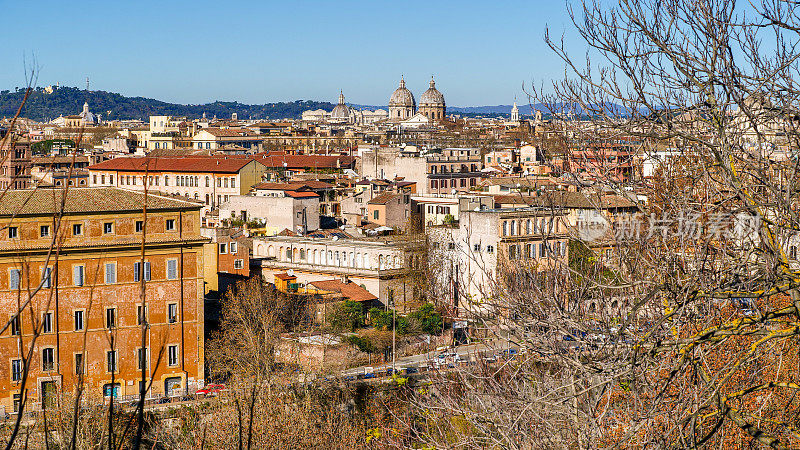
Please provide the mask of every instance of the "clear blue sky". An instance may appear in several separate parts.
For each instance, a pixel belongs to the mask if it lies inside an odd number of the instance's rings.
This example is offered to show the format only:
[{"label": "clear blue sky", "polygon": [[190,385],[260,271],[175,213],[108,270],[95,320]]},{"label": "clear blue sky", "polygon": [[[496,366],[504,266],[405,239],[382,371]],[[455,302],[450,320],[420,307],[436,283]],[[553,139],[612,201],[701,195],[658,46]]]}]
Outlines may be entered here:
[{"label": "clear blue sky", "polygon": [[[0,89],[12,89],[23,84],[23,57],[29,62],[33,54],[40,67],[39,85],[55,84],[83,86],[88,75],[92,88],[183,103],[202,103],[219,100],[253,103],[307,99],[335,101],[341,87],[350,103],[385,105],[403,73],[409,88],[419,97],[432,74],[450,106],[507,104],[521,94],[522,82],[543,82],[563,74],[563,64],[546,47],[542,40],[546,24],[557,36],[566,30],[568,38],[574,39],[562,0],[496,1],[447,0],[359,1],[202,1],[166,0],[106,1],[82,0],[77,2],[0,0],[3,17],[0,33],[4,60],[0,67]],[[573,48],[582,55],[583,47],[572,39]]]}]

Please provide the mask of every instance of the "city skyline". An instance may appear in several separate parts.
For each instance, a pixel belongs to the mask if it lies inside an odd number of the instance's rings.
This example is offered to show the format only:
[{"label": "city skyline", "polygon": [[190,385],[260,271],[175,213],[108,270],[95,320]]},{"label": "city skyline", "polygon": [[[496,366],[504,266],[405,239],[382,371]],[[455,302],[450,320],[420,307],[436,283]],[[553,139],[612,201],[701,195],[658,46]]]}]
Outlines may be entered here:
[{"label": "city skyline", "polygon": [[542,42],[546,25],[559,37],[568,21],[564,4],[505,2],[489,6],[476,2],[429,4],[379,5],[354,1],[333,5],[318,2],[238,4],[224,10],[208,2],[176,2],[166,5],[152,3],[109,5],[89,1],[79,10],[57,2],[6,5],[7,13],[14,17],[36,17],[36,27],[29,21],[11,21],[0,34],[7,47],[19,50],[0,70],[0,88],[11,89],[24,84],[24,70],[35,62],[39,69],[38,86],[56,84],[83,87],[89,76],[90,88],[184,104],[200,104],[221,100],[255,104],[300,100],[335,101],[341,89],[351,104],[385,105],[402,75],[412,92],[424,92],[432,74],[451,106],[477,106],[507,104],[523,95],[522,83],[546,84],[562,72],[563,64]]}]

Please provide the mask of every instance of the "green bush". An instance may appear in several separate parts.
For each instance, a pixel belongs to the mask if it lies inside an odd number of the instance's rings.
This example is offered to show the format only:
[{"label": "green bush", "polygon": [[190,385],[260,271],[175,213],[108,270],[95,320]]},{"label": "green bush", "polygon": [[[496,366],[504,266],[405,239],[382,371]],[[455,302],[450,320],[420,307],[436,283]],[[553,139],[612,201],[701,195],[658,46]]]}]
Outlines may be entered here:
[{"label": "green bush", "polygon": [[[402,335],[426,333],[427,334],[438,334],[441,332],[443,320],[441,315],[437,312],[432,304],[426,303],[417,310],[407,316],[397,315],[395,320],[397,333]],[[391,331],[393,314],[391,310],[387,311],[374,307],[369,310],[369,317],[374,327],[378,330]]]},{"label": "green bush", "polygon": [[334,308],[331,312],[328,319],[332,328],[337,331],[347,331],[352,332],[359,328],[363,327],[365,318],[363,308],[361,303],[350,300],[346,300]]},{"label": "green bush", "polygon": [[429,334],[437,334],[441,333],[443,324],[443,317],[435,309],[431,303],[426,303],[417,310],[408,315],[409,322],[417,323],[423,332]]}]

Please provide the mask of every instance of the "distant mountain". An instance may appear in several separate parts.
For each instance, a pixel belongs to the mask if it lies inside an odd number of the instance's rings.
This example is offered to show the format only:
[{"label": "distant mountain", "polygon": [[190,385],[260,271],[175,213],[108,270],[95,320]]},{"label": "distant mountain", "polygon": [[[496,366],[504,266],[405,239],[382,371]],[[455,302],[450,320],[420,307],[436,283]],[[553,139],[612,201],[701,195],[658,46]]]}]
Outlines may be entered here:
[{"label": "distant mountain", "polygon": [[[80,113],[85,102],[89,104],[90,112],[102,115],[102,119],[138,119],[146,121],[150,115],[169,115],[181,117],[198,118],[204,113],[209,117],[230,118],[232,113],[237,113],[240,119],[267,119],[300,118],[302,111],[312,109],[332,110],[335,105],[328,102],[307,101],[281,102],[258,105],[250,105],[237,102],[228,102],[216,101],[212,103],[196,105],[175,104],[142,97],[126,97],[120,94],[103,91],[89,91],[72,87],[60,87],[49,94],[41,87],[30,95],[22,112],[22,116],[39,121]],[[0,91],[0,117],[9,117],[15,114],[24,96],[24,90],[12,91]]]},{"label": "distant mountain", "polygon": [[[232,113],[237,113],[239,118],[244,119],[274,120],[279,119],[299,119],[303,111],[319,109],[330,111],[335,107],[333,103],[308,100],[302,100],[252,105],[235,102],[217,101],[205,104],[176,104],[143,97],[128,97],[115,93],[103,91],[89,91],[73,87],[61,87],[49,93],[42,88],[38,88],[30,95],[21,116],[40,121],[48,120],[64,115],[78,114],[82,109],[84,102],[88,103],[91,112],[101,115],[103,119],[138,119],[146,121],[150,115],[167,115],[191,118],[199,118],[205,113],[208,118],[230,118]],[[509,116],[512,105],[447,107],[448,113],[460,114],[468,116]],[[15,114],[24,96],[24,90],[2,90],[0,94],[0,117],[9,117]],[[527,116],[533,115],[533,109],[542,110],[544,117],[549,117],[546,106],[540,104],[518,104],[520,115]],[[382,105],[366,105],[350,104],[358,109],[389,109]]]}]

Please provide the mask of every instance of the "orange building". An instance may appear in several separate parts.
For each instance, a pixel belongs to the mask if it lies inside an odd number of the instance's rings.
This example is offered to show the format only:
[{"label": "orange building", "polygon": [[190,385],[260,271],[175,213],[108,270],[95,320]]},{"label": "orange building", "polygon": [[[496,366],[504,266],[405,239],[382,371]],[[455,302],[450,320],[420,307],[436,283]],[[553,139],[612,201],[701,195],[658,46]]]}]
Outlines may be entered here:
[{"label": "orange building", "polygon": [[[147,214],[144,218],[145,194],[113,188],[70,188],[65,195],[63,189],[9,190],[0,199],[0,324],[9,326],[0,334],[0,407],[11,413],[27,397],[27,411],[58,401],[60,392],[73,392],[82,384],[86,401],[112,395],[120,399],[137,397],[142,380],[148,387],[147,397],[183,395],[204,384],[203,246],[208,240],[200,236],[200,205],[150,194],[146,200]],[[17,306],[30,299],[30,303],[16,319]],[[144,279],[145,297],[144,307],[139,293]],[[27,380],[23,380],[25,360],[29,360]],[[142,262],[142,233],[147,235]]]}]

